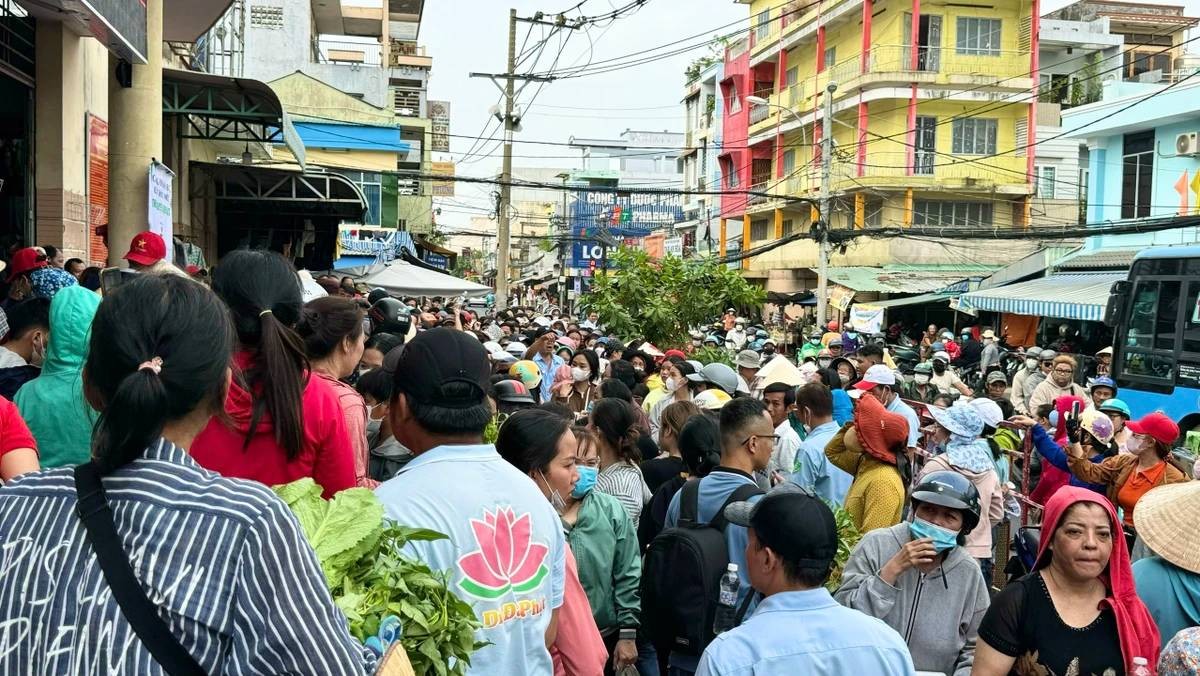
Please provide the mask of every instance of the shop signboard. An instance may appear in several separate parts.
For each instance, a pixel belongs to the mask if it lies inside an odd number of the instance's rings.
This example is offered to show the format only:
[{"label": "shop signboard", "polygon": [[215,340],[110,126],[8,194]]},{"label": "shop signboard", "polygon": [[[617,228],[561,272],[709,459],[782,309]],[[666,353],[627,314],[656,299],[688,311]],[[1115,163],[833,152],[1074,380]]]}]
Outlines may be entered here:
[{"label": "shop signboard", "polygon": [[684,238],[678,236],[665,239],[663,245],[665,255],[680,257],[683,257]]},{"label": "shop signboard", "polygon": [[431,173],[440,176],[448,177],[445,179],[440,179],[436,178],[432,180],[432,195],[435,197],[453,197],[455,194],[455,182],[453,179],[455,175],[455,163],[451,162],[430,162]]},{"label": "shop signboard", "polygon": [[174,172],[163,163],[152,160],[149,167],[148,176],[148,230],[159,234],[170,248],[173,238],[173,209],[172,204]]},{"label": "shop signboard", "polygon": [[428,107],[431,125],[430,136],[430,150],[434,152],[450,152],[449,133],[451,103],[447,101],[428,101]]},{"label": "shop signboard", "polygon": [[88,175],[87,196],[88,235],[89,239],[88,256],[90,264],[107,266],[108,250],[104,242],[104,234],[109,218],[109,135],[108,124],[105,119],[89,114],[87,118],[87,132],[88,138],[87,171]]}]

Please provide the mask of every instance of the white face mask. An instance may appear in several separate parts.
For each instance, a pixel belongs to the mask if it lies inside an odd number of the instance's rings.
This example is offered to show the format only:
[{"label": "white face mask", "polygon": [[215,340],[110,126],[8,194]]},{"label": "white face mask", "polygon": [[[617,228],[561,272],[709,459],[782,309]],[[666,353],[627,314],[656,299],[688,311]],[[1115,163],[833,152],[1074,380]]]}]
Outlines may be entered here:
[{"label": "white face mask", "polygon": [[549,500],[556,512],[561,515],[566,510],[567,506],[565,501],[559,491],[551,486],[543,473],[539,471],[543,481],[549,493]]},{"label": "white face mask", "polygon": [[590,376],[590,370],[578,367],[572,367],[571,371],[573,382],[582,382],[588,380]]},{"label": "white face mask", "polygon": [[832,360],[827,358],[819,358],[818,361],[818,366],[823,369],[830,366]]},{"label": "white face mask", "polygon": [[1033,371],[1037,370],[1039,363],[1037,359],[1025,359],[1025,365],[1028,371]]},{"label": "white face mask", "polygon": [[595,351],[598,357],[604,357],[606,351],[605,347],[599,345],[595,347]]},{"label": "white face mask", "polygon": [[851,375],[843,373],[839,373],[839,380],[843,385],[848,384],[851,380]]},{"label": "white face mask", "polygon": [[927,384],[930,380],[931,376],[927,374],[915,374],[913,377],[915,383],[920,384]]}]

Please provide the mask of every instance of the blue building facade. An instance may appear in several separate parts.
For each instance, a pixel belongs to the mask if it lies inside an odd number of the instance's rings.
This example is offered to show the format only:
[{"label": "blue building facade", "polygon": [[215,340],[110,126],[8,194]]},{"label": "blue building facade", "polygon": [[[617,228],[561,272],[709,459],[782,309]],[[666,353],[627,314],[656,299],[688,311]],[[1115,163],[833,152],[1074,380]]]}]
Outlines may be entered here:
[{"label": "blue building facade", "polygon": [[[1069,136],[1087,144],[1087,222],[1093,225],[1120,221],[1177,216],[1200,215],[1200,102],[1200,75],[1174,85],[1121,82],[1106,83],[1104,100],[1062,112],[1063,126]],[[1094,236],[1087,239],[1086,250],[1193,244],[1200,242],[1200,231],[1196,228],[1179,228],[1151,233]]]}]

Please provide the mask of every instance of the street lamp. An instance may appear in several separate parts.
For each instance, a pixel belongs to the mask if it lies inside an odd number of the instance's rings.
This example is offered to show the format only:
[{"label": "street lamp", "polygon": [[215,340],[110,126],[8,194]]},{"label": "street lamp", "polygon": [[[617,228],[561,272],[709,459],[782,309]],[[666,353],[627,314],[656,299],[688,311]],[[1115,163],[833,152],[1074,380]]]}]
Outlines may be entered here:
[{"label": "street lamp", "polygon": [[[836,83],[830,81],[826,88],[826,95],[824,99],[822,124],[823,132],[821,141],[822,155],[822,179],[819,196],[819,209],[820,225],[816,231],[818,242],[817,321],[819,326],[825,326],[828,305],[827,292],[828,269],[830,252],[829,235],[831,204],[830,194],[832,138],[832,111],[833,95],[837,87]],[[744,99],[750,106],[765,106],[779,108],[790,113],[797,122],[803,124],[799,115],[789,108],[773,103],[762,97],[750,95]]]}]

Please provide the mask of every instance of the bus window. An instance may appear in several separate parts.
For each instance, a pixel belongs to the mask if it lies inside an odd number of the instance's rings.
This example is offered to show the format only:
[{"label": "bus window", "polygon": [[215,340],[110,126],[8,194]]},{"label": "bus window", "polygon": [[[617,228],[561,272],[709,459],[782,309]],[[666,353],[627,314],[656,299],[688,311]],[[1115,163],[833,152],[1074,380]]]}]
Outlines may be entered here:
[{"label": "bus window", "polygon": [[1122,352],[1123,364],[1121,371],[1122,375],[1165,380],[1172,380],[1173,360],[1169,357],[1137,352]]},{"label": "bus window", "polygon": [[1155,349],[1172,351],[1176,349],[1177,319],[1179,315],[1179,306],[1181,291],[1181,281],[1176,281],[1160,281],[1156,318],[1156,325],[1154,345]]},{"label": "bus window", "polygon": [[1182,351],[1189,353],[1200,353],[1200,306],[1198,302],[1200,294],[1200,282],[1193,281],[1188,284],[1188,291],[1184,306],[1183,320],[1183,340]]},{"label": "bus window", "polygon": [[1180,296],[1180,280],[1138,280],[1131,305],[1130,317],[1126,343],[1127,347],[1171,351],[1176,349],[1175,338]]}]

